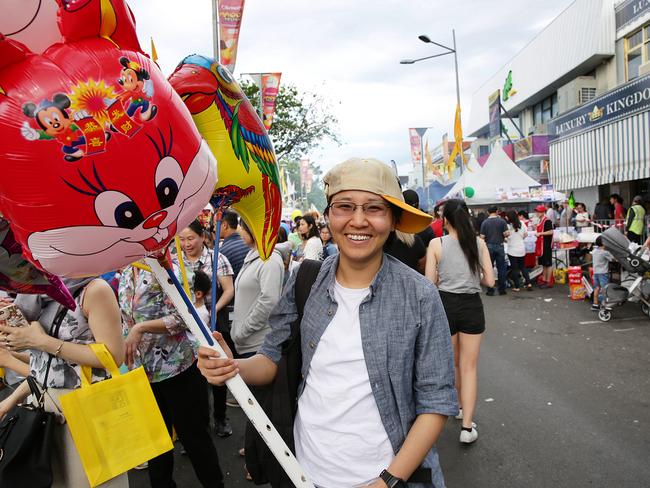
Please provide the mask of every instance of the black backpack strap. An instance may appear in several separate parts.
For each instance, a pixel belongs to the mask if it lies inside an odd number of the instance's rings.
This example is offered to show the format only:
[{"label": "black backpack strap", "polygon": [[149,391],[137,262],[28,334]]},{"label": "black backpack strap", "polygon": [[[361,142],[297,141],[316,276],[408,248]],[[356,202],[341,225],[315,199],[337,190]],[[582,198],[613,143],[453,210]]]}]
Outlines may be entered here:
[{"label": "black backpack strap", "polygon": [[297,273],[294,289],[294,295],[299,317],[302,318],[305,305],[309,297],[309,295],[321,268],[322,261],[316,260],[306,259],[302,261]]}]

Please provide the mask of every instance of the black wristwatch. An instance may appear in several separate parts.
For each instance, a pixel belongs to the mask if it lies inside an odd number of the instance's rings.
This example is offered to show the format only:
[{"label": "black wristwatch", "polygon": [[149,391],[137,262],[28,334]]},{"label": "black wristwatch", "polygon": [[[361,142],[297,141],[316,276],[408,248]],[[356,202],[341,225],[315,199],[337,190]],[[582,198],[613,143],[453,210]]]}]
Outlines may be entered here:
[{"label": "black wristwatch", "polygon": [[403,480],[399,478],[394,476],[386,470],[383,470],[380,474],[380,478],[386,483],[389,488],[407,488],[407,484]]}]

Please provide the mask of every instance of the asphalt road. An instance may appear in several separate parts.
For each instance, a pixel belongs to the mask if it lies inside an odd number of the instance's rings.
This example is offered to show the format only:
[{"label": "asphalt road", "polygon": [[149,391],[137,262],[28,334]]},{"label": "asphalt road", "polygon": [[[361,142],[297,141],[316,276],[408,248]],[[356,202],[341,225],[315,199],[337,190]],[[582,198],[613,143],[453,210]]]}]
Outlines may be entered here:
[{"label": "asphalt road", "polygon": [[[450,419],[438,445],[448,488],[473,487],[487,488],[522,487],[650,487],[650,319],[642,315],[638,305],[630,304],[614,310],[611,322],[601,323],[585,303],[568,301],[568,287],[557,287],[552,290],[512,293],[505,297],[484,297],[488,322],[480,359],[479,397],[476,420],[480,436],[472,446],[461,446],[458,441],[460,422]],[[229,408],[234,430],[232,438],[216,440],[228,487],[254,487],[244,480],[243,462],[236,450],[243,445],[243,415],[239,409]],[[176,453],[175,477],[179,488],[199,486],[186,457]],[[146,470],[130,473],[131,487],[149,487]]]}]

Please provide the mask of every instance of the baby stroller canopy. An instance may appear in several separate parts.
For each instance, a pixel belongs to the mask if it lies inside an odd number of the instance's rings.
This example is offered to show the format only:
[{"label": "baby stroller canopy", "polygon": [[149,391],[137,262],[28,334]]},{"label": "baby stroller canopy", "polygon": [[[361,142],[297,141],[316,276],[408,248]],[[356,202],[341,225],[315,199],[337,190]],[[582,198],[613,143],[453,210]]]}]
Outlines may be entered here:
[{"label": "baby stroller canopy", "polygon": [[642,274],[650,270],[650,263],[631,251],[629,250],[630,242],[618,229],[612,227],[605,230],[601,235],[602,242],[606,250],[609,251],[625,270],[631,273]]}]

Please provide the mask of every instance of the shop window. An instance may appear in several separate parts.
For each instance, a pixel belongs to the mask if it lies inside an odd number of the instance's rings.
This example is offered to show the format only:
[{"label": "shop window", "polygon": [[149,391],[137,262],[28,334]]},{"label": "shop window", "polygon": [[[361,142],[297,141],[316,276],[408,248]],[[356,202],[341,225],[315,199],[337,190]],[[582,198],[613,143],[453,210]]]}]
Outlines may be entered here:
[{"label": "shop window", "polygon": [[628,80],[636,79],[639,75],[639,68],[643,62],[642,52],[641,49],[637,49],[632,51],[627,54],[627,70]]},{"label": "shop window", "polygon": [[650,59],[650,25],[647,25],[628,36],[625,40],[626,77],[628,81],[639,77],[639,68],[643,63],[647,63]]},{"label": "shop window", "polygon": [[535,126],[542,123],[542,112],[541,103],[537,103],[533,108],[534,122]]},{"label": "shop window", "polygon": [[552,117],[552,102],[551,98],[548,98],[542,101],[542,120],[545,122],[551,119]]},{"label": "shop window", "polygon": [[479,148],[479,158],[485,156],[489,154],[489,146],[487,145],[480,145]]},{"label": "shop window", "polygon": [[631,50],[639,46],[643,43],[643,39],[644,35],[643,30],[639,30],[633,34],[628,37],[628,50]]},{"label": "shop window", "polygon": [[534,126],[548,121],[554,117],[558,115],[559,109],[557,93],[554,93],[553,95],[545,99],[538,103],[533,106],[533,116]]}]

